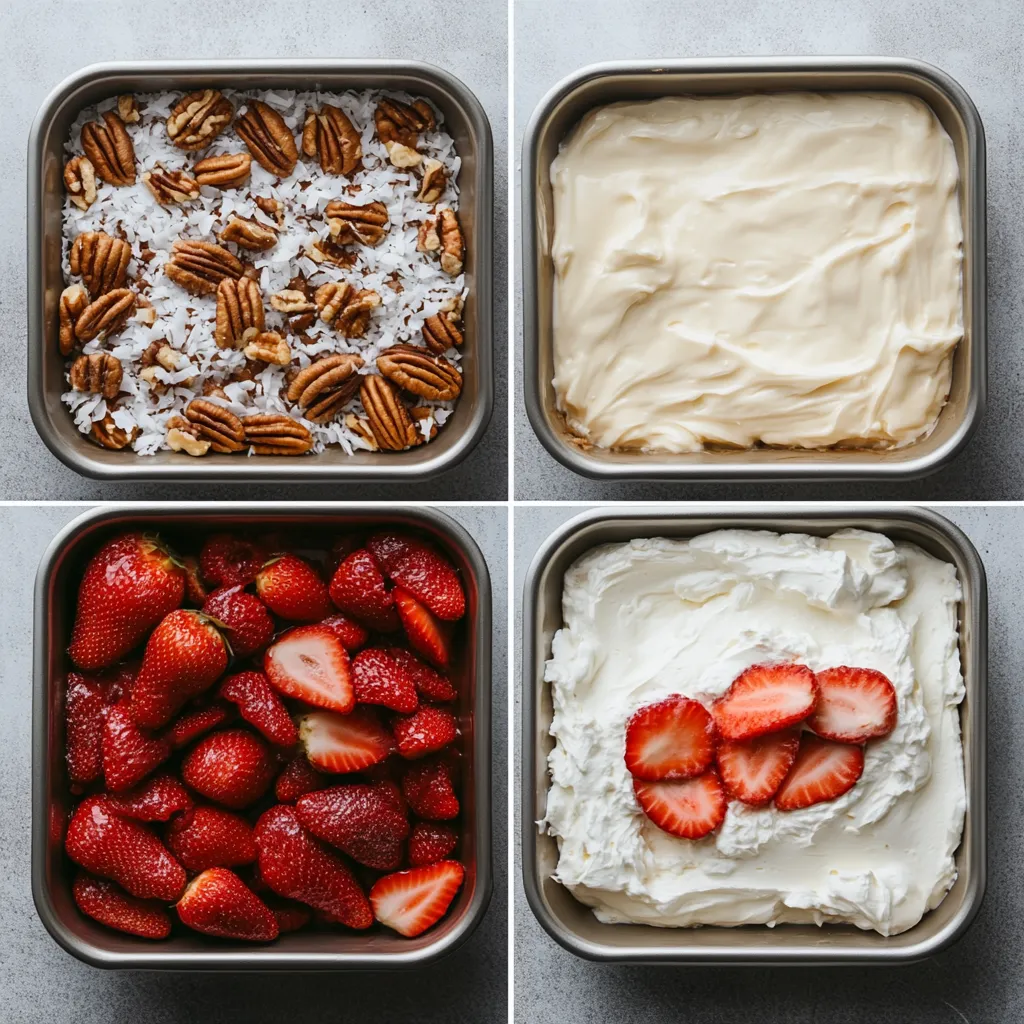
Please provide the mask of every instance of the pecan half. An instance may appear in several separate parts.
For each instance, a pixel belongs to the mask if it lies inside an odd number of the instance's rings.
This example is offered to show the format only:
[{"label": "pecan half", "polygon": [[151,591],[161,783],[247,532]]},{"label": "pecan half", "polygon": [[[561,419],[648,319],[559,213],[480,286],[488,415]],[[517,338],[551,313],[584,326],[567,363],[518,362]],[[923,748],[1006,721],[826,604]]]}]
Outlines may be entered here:
[{"label": "pecan half", "polygon": [[118,97],[117,104],[117,110],[120,117],[125,124],[132,123],[138,123],[140,120],[140,112],[136,101],[133,95],[129,94],[123,94]]},{"label": "pecan half", "polygon": [[362,376],[360,395],[370,427],[379,447],[385,450],[400,451],[419,444],[422,439],[392,383],[378,375]]},{"label": "pecan half", "polygon": [[158,163],[153,171],[143,172],[143,181],[159,204],[165,206],[184,203],[198,198],[200,194],[198,182],[189,176],[182,170],[167,170]]},{"label": "pecan half", "polygon": [[102,447],[112,450],[121,450],[134,440],[138,433],[137,427],[130,435],[126,431],[116,425],[111,415],[108,411],[100,421],[93,421],[89,436],[94,442]]},{"label": "pecan half", "polygon": [[286,289],[270,295],[270,304],[274,310],[289,315],[293,315],[311,312],[317,308],[315,303],[306,296],[303,291],[295,289]]},{"label": "pecan half", "polygon": [[95,200],[97,195],[95,170],[90,160],[84,156],[75,156],[66,163],[63,175],[65,187],[72,202],[81,210],[87,210]]},{"label": "pecan half", "polygon": [[251,171],[251,159],[248,154],[234,153],[207,157],[195,164],[193,169],[198,185],[223,189],[240,187],[248,181]]},{"label": "pecan half", "polygon": [[189,93],[178,102],[167,118],[167,134],[175,146],[186,151],[196,151],[206,147],[230,124],[234,111],[232,104],[217,90],[208,89]]},{"label": "pecan half", "polygon": [[276,245],[278,237],[275,229],[259,223],[253,220],[232,215],[226,225],[217,236],[222,242],[231,242],[245,249],[256,251],[266,251]]},{"label": "pecan half", "polygon": [[221,246],[208,242],[177,239],[172,246],[172,259],[165,264],[164,270],[168,277],[191,294],[202,295],[214,295],[221,281],[227,279],[237,279],[243,276],[244,266],[235,256]]},{"label": "pecan half", "polygon": [[236,280],[228,278],[221,281],[217,289],[217,305],[214,335],[217,346],[222,349],[239,348],[265,329],[265,314],[261,292],[255,282],[244,277]]},{"label": "pecan half", "polygon": [[337,243],[332,238],[328,237],[316,241],[305,250],[307,256],[315,262],[320,264],[327,263],[343,268],[350,267],[356,262],[356,255],[344,246]]},{"label": "pecan half", "polygon": [[197,398],[192,401],[185,410],[185,416],[192,426],[194,434],[202,439],[210,440],[212,451],[224,453],[241,451],[244,447],[244,432],[241,420],[227,409],[207,399]]},{"label": "pecan half", "polygon": [[115,112],[107,111],[102,114],[103,123],[89,122],[82,127],[81,142],[86,156],[93,166],[96,175],[110,184],[122,186],[134,184],[136,176],[134,147],[121,118]]},{"label": "pecan half", "polygon": [[75,321],[75,335],[79,341],[85,342],[114,333],[121,329],[135,310],[136,298],[133,292],[125,288],[111,290],[98,297],[85,308]]},{"label": "pecan half", "polygon": [[420,189],[416,197],[418,201],[430,204],[437,202],[443,194],[447,185],[447,173],[443,164],[439,161],[432,159],[427,159],[423,166],[423,177]]},{"label": "pecan half", "polygon": [[194,424],[179,415],[169,418],[166,425],[167,431],[165,439],[170,449],[176,451],[182,451],[191,456],[200,457],[208,452],[211,446],[211,440],[200,438]]},{"label": "pecan half", "polygon": [[302,151],[307,157],[318,160],[324,173],[350,176],[360,169],[362,156],[360,135],[346,114],[336,106],[325,104],[318,113],[307,109],[302,136]]},{"label": "pecan half", "polygon": [[96,297],[114,289],[123,288],[127,278],[127,268],[132,255],[130,245],[123,240],[113,238],[104,232],[89,231],[78,235],[71,246],[69,261],[72,274],[81,278],[91,296]]},{"label": "pecan half", "polygon": [[255,196],[254,201],[257,206],[263,213],[272,218],[277,222],[278,226],[283,226],[284,222],[283,209],[283,205],[281,201],[272,197]]},{"label": "pecan half", "polygon": [[89,304],[89,296],[82,284],[73,284],[62,291],[59,302],[59,346],[61,354],[67,358],[73,350],[77,341],[75,330],[76,321]]},{"label": "pecan half", "polygon": [[392,164],[399,167],[412,167],[420,163],[421,158],[418,152],[420,132],[431,130],[436,126],[433,110],[425,100],[416,100],[411,105],[385,97],[380,100],[375,110],[374,119],[378,137],[387,151]]},{"label": "pecan half", "polygon": [[332,354],[318,360],[296,374],[289,384],[286,395],[289,401],[298,403],[306,419],[315,423],[326,423],[333,419],[347,403],[354,398],[360,387],[361,378],[357,371],[365,363],[360,356],[353,354]]},{"label": "pecan half", "polygon": [[339,333],[348,338],[357,338],[365,336],[370,320],[372,310],[381,305],[381,299],[378,293],[371,290],[359,290],[344,282],[331,282],[318,287],[315,296],[315,301],[321,319],[334,326]]},{"label": "pecan half", "polygon": [[242,420],[246,443],[250,445],[256,455],[300,455],[310,450],[313,445],[312,435],[305,426],[285,414],[273,413],[255,413],[247,416]]},{"label": "pecan half", "polygon": [[462,374],[455,366],[442,356],[432,354],[415,346],[400,344],[388,348],[377,358],[376,365],[381,374],[405,390],[427,400],[447,401],[456,399],[462,390]]},{"label": "pecan half", "polygon": [[424,252],[439,253],[442,269],[451,276],[457,276],[462,272],[464,264],[465,248],[462,232],[455,213],[450,208],[444,208],[435,216],[421,223],[418,235],[417,249]]},{"label": "pecan half", "polygon": [[293,171],[298,159],[298,152],[291,132],[281,115],[268,105],[258,100],[247,101],[247,108],[236,121],[236,130],[254,158],[265,170],[280,177],[287,177]]},{"label": "pecan half", "polygon": [[265,331],[258,334],[247,343],[243,351],[247,358],[277,365],[288,365],[291,361],[292,355],[286,340],[279,333],[272,331]]},{"label": "pecan half", "polygon": [[354,205],[337,199],[328,203],[324,213],[333,241],[340,245],[349,244],[356,242],[371,246],[378,246],[387,235],[389,220],[386,206],[381,202],[374,202],[364,206]]},{"label": "pecan half", "polygon": [[115,399],[120,390],[123,373],[120,361],[111,354],[98,352],[79,356],[72,365],[69,372],[69,377],[72,388],[78,391],[99,393],[107,400]]},{"label": "pecan half", "polygon": [[451,309],[442,311],[426,319],[422,329],[422,338],[427,347],[436,354],[442,354],[452,347],[457,347],[462,345],[464,338],[461,322],[461,314],[458,304],[453,304]]}]

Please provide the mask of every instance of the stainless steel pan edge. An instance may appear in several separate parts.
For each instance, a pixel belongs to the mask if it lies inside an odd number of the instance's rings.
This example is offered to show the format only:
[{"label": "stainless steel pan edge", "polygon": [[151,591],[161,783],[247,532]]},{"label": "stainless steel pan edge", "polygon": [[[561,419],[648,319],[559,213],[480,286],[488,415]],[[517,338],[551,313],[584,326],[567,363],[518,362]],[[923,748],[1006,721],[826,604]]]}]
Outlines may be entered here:
[{"label": "stainless steel pan edge", "polygon": [[[37,914],[54,940],[75,957],[95,967],[164,970],[378,970],[421,966],[445,956],[467,940],[482,918],[491,898],[491,595],[489,571],[480,550],[465,529],[438,510],[361,504],[194,503],[104,505],[79,515],[54,538],[40,562],[34,593],[32,769],[32,888]],[[270,523],[324,529],[401,524],[432,536],[460,568],[466,585],[469,611],[465,657],[457,672],[463,685],[458,709],[463,736],[464,773],[462,847],[468,877],[445,920],[422,936],[411,940],[389,933],[292,933],[267,946],[206,940],[201,936],[177,936],[160,944],[110,931],[82,916],[72,902],[61,838],[51,836],[51,815],[68,801],[62,754],[62,681],[68,665],[64,649],[75,597],[66,584],[70,566],[92,553],[96,539],[131,523],[168,530],[240,523]]]},{"label": "stainless steel pan edge", "polygon": [[[27,190],[28,404],[37,433],[55,456],[78,473],[98,479],[172,480],[227,482],[419,481],[454,467],[476,446],[491,418],[494,396],[493,343],[493,149],[490,123],[477,97],[455,76],[428,63],[404,60],[242,60],[163,61],[93,64],[60,82],[42,104],[29,134]],[[406,89],[430,97],[442,111],[462,155],[460,218],[467,238],[467,279],[471,292],[465,308],[466,343],[463,350],[464,389],[455,414],[433,443],[401,453],[364,453],[351,457],[334,448],[310,458],[213,455],[191,460],[171,451],[145,457],[100,449],[79,433],[59,396],[66,386],[56,340],[57,303],[64,284],[60,270],[63,145],[68,126],[83,106],[122,92],[196,87],[211,84],[244,89],[265,87],[338,89],[361,88]]]},{"label": "stainless steel pan edge", "polygon": [[[521,186],[524,388],[528,418],[539,440],[553,457],[576,473],[598,479],[763,481],[857,479],[908,480],[923,477],[947,465],[966,445],[984,414],[987,398],[986,150],[983,123],[969,95],[951,76],[924,61],[886,57],[837,56],[833,57],[741,57],[632,62],[620,61],[590,65],[562,80],[549,91],[532,115],[524,135]],[[614,100],[680,93],[802,89],[826,91],[861,87],[923,92],[926,102],[941,100],[949,117],[936,110],[955,142],[961,173],[961,210],[964,226],[964,302],[965,336],[956,353],[950,398],[932,435],[906,448],[879,452],[764,450],[663,455],[585,450],[574,443],[554,405],[551,324],[551,276],[549,250],[552,216],[548,165],[557,145],[588,108]],[[615,90],[627,77],[644,85]],[[860,84],[882,79],[891,81],[889,86]]]},{"label": "stainless steel pan edge", "polygon": [[[763,513],[712,507],[706,510],[610,508],[589,511],[567,521],[546,540],[530,564],[523,590],[522,783],[520,798],[523,882],[528,903],[540,924],[553,939],[575,955],[594,961],[645,964],[757,965],[896,964],[916,961],[948,947],[964,933],[980,908],[986,886],[987,588],[984,567],[972,543],[956,526],[927,509],[875,505],[838,510],[792,504],[784,510],[767,507]],[[847,527],[870,529],[916,544],[956,565],[963,590],[960,612],[960,651],[967,695],[961,709],[968,807],[962,841],[957,853],[958,879],[942,903],[905,934],[889,937],[844,926],[798,926],[678,929],[602,924],[562,886],[549,878],[558,856],[555,839],[539,832],[536,823],[544,817],[548,786],[547,755],[552,745],[547,732],[551,718],[550,696],[543,675],[553,633],[560,625],[563,572],[583,553],[598,544],[646,536],[690,536],[721,528],[752,528],[826,535]]]}]

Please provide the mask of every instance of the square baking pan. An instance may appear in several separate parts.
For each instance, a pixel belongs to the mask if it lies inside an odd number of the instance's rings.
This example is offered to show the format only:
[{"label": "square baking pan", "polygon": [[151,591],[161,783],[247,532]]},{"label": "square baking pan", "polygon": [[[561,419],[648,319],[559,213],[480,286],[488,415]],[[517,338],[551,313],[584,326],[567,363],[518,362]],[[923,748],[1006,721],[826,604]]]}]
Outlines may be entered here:
[{"label": "square baking pan", "polygon": [[[925,958],[947,947],[963,934],[980,908],[986,881],[986,772],[987,594],[984,568],[968,537],[947,520],[928,510],[871,506],[841,510],[789,505],[785,511],[741,512],[720,510],[675,512],[670,509],[601,509],[576,516],[551,535],[535,556],[527,574],[523,598],[522,760],[521,820],[523,881],[530,908],[549,935],[575,955],[596,961],[665,964],[896,964]],[[905,933],[887,937],[848,925],[798,925],[680,928],[602,923],[563,886],[552,879],[559,853],[555,838],[539,831],[536,823],[544,818],[549,784],[547,757],[553,746],[549,731],[553,710],[544,670],[554,633],[563,625],[561,606],[564,574],[581,555],[598,545],[645,537],[689,538],[716,529],[751,529],[826,535],[848,528],[876,531],[896,540],[907,541],[956,566],[963,593],[959,609],[960,653],[966,693],[960,709],[968,805],[961,844],[955,855],[959,877],[941,904]]]},{"label": "square baking pan", "polygon": [[[89,965],[108,968],[258,970],[375,970],[423,965],[449,953],[467,939],[482,918],[491,896],[490,718],[491,708],[491,593],[487,566],[476,544],[461,526],[437,510],[353,505],[302,505],[239,503],[178,503],[103,507],[79,515],[57,535],[42,558],[35,586],[33,658],[32,887],[36,909],[46,929],[64,949]],[[239,526],[301,531],[304,539],[327,536],[340,529],[395,527],[412,530],[439,545],[460,572],[468,599],[463,652],[451,674],[461,693],[456,709],[462,735],[463,784],[460,844],[467,878],[444,920],[419,937],[409,940],[385,930],[291,933],[266,946],[175,933],[168,941],[152,942],[110,930],[78,912],[69,888],[74,867],[63,852],[63,827],[71,800],[64,765],[64,679],[70,665],[66,652],[76,602],[77,584],[87,560],[110,536],[126,529],[159,531],[171,538],[201,530],[228,529]]]},{"label": "square baking pan", "polygon": [[[83,475],[101,479],[141,480],[326,482],[356,480],[386,482],[422,480],[454,466],[478,443],[490,419],[493,403],[493,157],[490,125],[480,102],[465,85],[449,73],[424,62],[394,60],[254,60],[248,59],[94,64],[65,79],[44,101],[31,128],[28,150],[27,234],[28,268],[28,405],[38,434],[57,458]],[[334,445],[314,456],[252,456],[209,453],[200,460],[166,450],[144,458],[131,452],[103,450],[80,433],[60,396],[66,391],[65,362],[58,349],[58,303],[64,283],[61,265],[64,147],[71,124],[84,107],[125,92],[187,91],[208,86],[238,89],[284,89],[338,91],[365,89],[403,90],[430,99],[441,112],[461,158],[459,215],[467,247],[465,276],[469,294],[464,308],[463,389],[454,414],[433,442],[400,453],[362,452],[350,457]]]},{"label": "square baking pan", "polygon": [[[921,477],[946,465],[966,444],[983,415],[986,399],[986,182],[984,129],[978,112],[964,88],[942,71],[921,61],[878,57],[813,57],[809,58],[709,58],[636,63],[618,62],[589,66],[560,82],[547,94],[531,118],[524,138],[522,188],[524,348],[524,391],[528,415],[536,435],[553,457],[579,474],[606,480],[638,479],[750,481],[849,479],[904,480]],[[796,90],[826,92],[858,90],[891,91],[915,95],[928,104],[952,139],[960,172],[959,201],[964,234],[963,293],[964,337],[954,353],[951,391],[932,434],[908,446],[883,450],[853,449],[812,450],[767,448],[672,453],[616,451],[594,447],[572,434],[556,404],[554,389],[553,325],[554,277],[550,248],[554,231],[550,166],[561,144],[585,113],[604,104],[679,95],[722,94]]]}]

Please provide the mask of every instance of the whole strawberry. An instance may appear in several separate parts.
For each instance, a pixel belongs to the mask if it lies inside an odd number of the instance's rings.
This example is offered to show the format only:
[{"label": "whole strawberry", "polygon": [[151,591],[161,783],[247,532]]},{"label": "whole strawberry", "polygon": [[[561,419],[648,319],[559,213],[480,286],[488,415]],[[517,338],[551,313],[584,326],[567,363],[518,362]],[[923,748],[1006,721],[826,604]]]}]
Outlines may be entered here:
[{"label": "whole strawberry", "polygon": [[241,659],[263,650],[272,640],[275,629],[273,620],[262,601],[254,595],[246,591],[241,584],[216,590],[211,594],[203,605],[201,612],[224,625],[233,653]]},{"label": "whole strawberry", "polygon": [[203,614],[190,610],[175,610],[166,616],[152,633],[146,645],[142,665],[131,694],[131,712],[137,723],[145,728],[159,728],[169,722],[187,701],[212,685],[224,672],[228,663],[228,651],[224,640],[217,628]]},{"label": "whole strawberry", "polygon": [[102,743],[106,716],[108,709],[108,685],[102,680],[72,672],[67,675],[65,694],[65,730],[66,756],[69,780],[73,783],[82,784],[95,781],[102,773]]},{"label": "whole strawberry", "polygon": [[273,941],[279,934],[276,918],[266,905],[232,871],[222,867],[213,867],[204,871],[190,882],[177,906],[179,918],[187,926],[202,933],[219,937],[261,942]]},{"label": "whole strawberry", "polygon": [[260,571],[256,578],[257,594],[270,610],[282,618],[297,622],[315,622],[327,617],[334,610],[328,592],[327,586],[311,565],[293,554],[284,554],[269,561]]},{"label": "whole strawberry", "polygon": [[348,555],[337,568],[330,583],[329,594],[337,608],[373,629],[383,632],[392,632],[400,627],[394,604],[393,594],[386,586],[386,581],[374,556],[367,549],[359,549]]},{"label": "whole strawberry", "polygon": [[457,620],[465,614],[465,597],[457,572],[448,560],[430,544],[410,536],[390,533],[380,533],[369,538],[367,545],[386,576],[429,608],[432,613],[442,620]]},{"label": "whole strawberry", "polygon": [[167,937],[171,930],[171,921],[166,909],[156,900],[142,900],[123,891],[115,883],[80,872],[73,883],[72,895],[81,912],[111,928],[147,939],[162,939]]},{"label": "whole strawberry", "polygon": [[200,553],[199,566],[203,579],[214,588],[252,583],[267,557],[267,551],[262,545],[227,534],[214,534],[206,541]]},{"label": "whole strawberry", "polygon": [[88,563],[79,588],[76,613],[69,653],[75,664],[88,672],[109,666],[139,645],[151,629],[169,613],[181,605],[185,591],[185,571],[171,556],[158,538],[138,533],[130,533],[116,538],[104,545]]},{"label": "whole strawberry", "polygon": [[252,828],[243,817],[225,809],[208,805],[197,805],[175,816],[167,827],[165,836],[168,847],[189,871],[202,871],[215,866],[229,867],[252,863],[257,857]]},{"label": "whole strawberry", "polygon": [[298,739],[296,727],[281,699],[262,672],[249,670],[227,677],[220,686],[218,692],[220,697],[237,705],[242,718],[258,730],[273,744],[284,747],[294,746]]},{"label": "whole strawberry", "polygon": [[255,802],[266,792],[276,772],[276,767],[265,742],[247,730],[233,729],[212,733],[200,740],[182,762],[181,775],[186,784],[209,799],[233,809],[241,809]]}]

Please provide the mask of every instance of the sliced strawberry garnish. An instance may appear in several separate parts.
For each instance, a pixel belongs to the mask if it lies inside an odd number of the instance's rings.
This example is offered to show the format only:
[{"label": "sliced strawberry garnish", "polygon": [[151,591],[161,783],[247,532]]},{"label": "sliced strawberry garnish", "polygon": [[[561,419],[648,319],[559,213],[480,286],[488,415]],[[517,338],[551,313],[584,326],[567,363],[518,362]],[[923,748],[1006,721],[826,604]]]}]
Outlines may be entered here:
[{"label": "sliced strawberry garnish", "polygon": [[331,599],[338,609],[374,629],[384,632],[398,630],[399,624],[395,610],[392,592],[387,589],[384,577],[374,556],[365,549],[359,549],[348,556],[337,569],[331,581],[329,590]]},{"label": "sliced strawberry garnish", "polygon": [[382,570],[392,581],[422,602],[440,619],[450,621],[460,619],[465,614],[465,597],[457,572],[448,560],[431,545],[409,536],[391,533],[373,535],[367,542],[367,546],[376,558]]},{"label": "sliced strawberry garnish", "polygon": [[448,629],[421,603],[412,595],[397,586],[393,592],[396,608],[410,644],[415,650],[437,668],[446,669],[449,663]]},{"label": "sliced strawberry garnish", "polygon": [[430,865],[387,875],[377,881],[370,891],[369,898],[376,919],[406,937],[414,937],[428,929],[443,917],[463,882],[465,870],[457,861],[441,861]]},{"label": "sliced strawberry garnish", "polygon": [[820,737],[847,743],[860,743],[889,734],[895,726],[897,717],[897,697],[891,681],[882,673],[872,669],[840,666],[816,673],[820,694],[817,706],[807,722],[808,727]]},{"label": "sliced strawberry garnish", "polygon": [[747,669],[736,678],[727,693],[713,704],[712,713],[719,732],[726,739],[741,740],[781,730],[804,720],[814,709],[818,694],[814,673],[806,666],[788,663],[755,665]]},{"label": "sliced strawberry garnish", "polygon": [[699,839],[713,832],[724,820],[727,804],[725,792],[716,772],[712,769],[692,779],[649,782],[634,778],[634,792],[641,808],[649,819],[662,830],[685,839]]},{"label": "sliced strawberry garnish", "polygon": [[83,913],[108,927],[137,936],[150,939],[164,939],[170,934],[171,920],[164,906],[157,900],[143,900],[128,894],[113,882],[80,872],[73,883],[72,892],[75,902]]},{"label": "sliced strawberry garnish", "polygon": [[355,698],[348,655],[342,643],[331,629],[321,625],[310,625],[292,629],[267,650],[264,657],[264,670],[273,687],[285,696],[301,700],[316,707],[323,707],[343,714],[351,711],[355,704]]},{"label": "sliced strawberry garnish", "polygon": [[447,703],[457,700],[458,692],[449,678],[431,667],[404,648],[388,647],[388,652],[407,672],[412,679],[418,693],[427,700],[439,703]]},{"label": "sliced strawberry garnish", "polygon": [[361,707],[346,715],[323,711],[312,713],[299,720],[299,739],[305,749],[307,757],[314,767],[324,772],[343,773],[361,771],[383,760],[394,751],[394,741],[392,735],[382,724],[370,708]]},{"label": "sliced strawberry garnish", "polygon": [[415,824],[410,835],[408,857],[410,865],[414,867],[421,866],[448,858],[456,848],[458,841],[457,833],[449,826],[438,823],[420,821]]},{"label": "sliced strawberry garnish", "polygon": [[770,801],[789,771],[796,757],[800,742],[799,733],[795,730],[788,730],[739,741],[721,740],[716,753],[717,765],[721,779],[731,797],[751,806],[759,806]]},{"label": "sliced strawberry garnish", "polygon": [[220,685],[219,694],[222,698],[237,705],[242,718],[252,725],[274,744],[285,747],[293,746],[297,739],[296,728],[287,710],[265,675],[256,671],[244,671],[228,677]]},{"label": "sliced strawberry garnish", "polygon": [[791,811],[838,798],[854,786],[862,775],[864,762],[863,749],[858,746],[830,741],[805,732],[802,736],[798,753],[791,769],[775,795],[775,806],[780,810]]},{"label": "sliced strawberry garnish", "polygon": [[165,773],[152,777],[137,788],[109,798],[110,805],[119,815],[142,821],[167,821],[174,815],[190,807],[193,802],[184,785],[172,775]]},{"label": "sliced strawberry garnish", "polygon": [[403,713],[410,713],[417,709],[419,702],[413,679],[399,661],[383,648],[374,647],[365,649],[353,659],[352,668],[355,696],[358,703],[378,704]]},{"label": "sliced strawberry garnish", "polygon": [[689,778],[703,773],[711,763],[715,749],[715,730],[713,721],[707,710],[698,702],[680,695],[673,695],[666,699],[641,708],[632,715],[626,726],[625,761],[627,768],[634,777],[649,781]]},{"label": "sliced strawberry garnish", "polygon": [[405,759],[416,759],[440,750],[455,740],[458,734],[458,722],[454,715],[445,709],[433,707],[423,707],[413,714],[396,719],[393,726],[398,751]]}]

